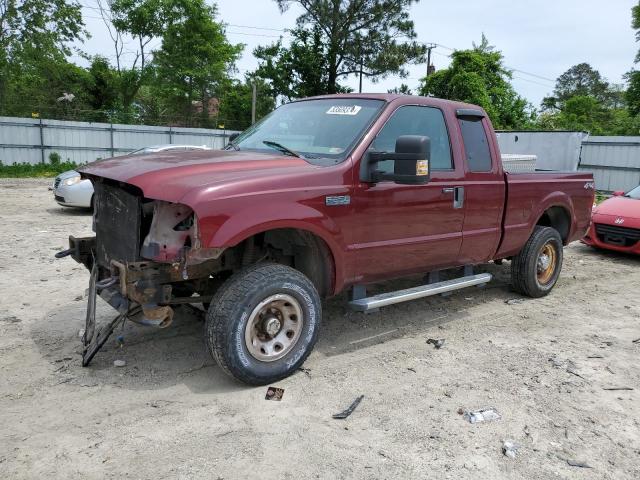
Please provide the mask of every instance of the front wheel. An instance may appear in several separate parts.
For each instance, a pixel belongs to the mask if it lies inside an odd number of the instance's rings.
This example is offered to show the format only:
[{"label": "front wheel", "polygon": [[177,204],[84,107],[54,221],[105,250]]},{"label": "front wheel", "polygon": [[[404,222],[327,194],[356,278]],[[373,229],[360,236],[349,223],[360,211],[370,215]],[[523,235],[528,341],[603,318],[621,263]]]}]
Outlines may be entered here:
[{"label": "front wheel", "polygon": [[511,266],[512,285],[515,290],[525,295],[535,298],[547,295],[554,287],[558,279],[561,270],[563,258],[563,247],[562,240],[558,231],[550,227],[536,226],[533,233],[521,251],[513,258]]},{"label": "front wheel", "polygon": [[275,264],[257,264],[240,271],[227,280],[214,296],[208,310],[205,331],[206,343],[212,356],[226,373],[247,384],[260,385],[271,383],[290,375],[301,366],[310,353],[317,340],[321,318],[321,302],[315,287],[306,276],[291,267]]}]

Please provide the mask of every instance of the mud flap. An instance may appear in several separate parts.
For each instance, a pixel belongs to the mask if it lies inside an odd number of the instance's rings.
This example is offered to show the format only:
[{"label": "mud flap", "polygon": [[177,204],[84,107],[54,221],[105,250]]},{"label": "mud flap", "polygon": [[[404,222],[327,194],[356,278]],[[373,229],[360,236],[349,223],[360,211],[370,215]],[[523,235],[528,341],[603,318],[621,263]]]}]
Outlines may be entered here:
[{"label": "mud flap", "polygon": [[82,338],[83,344],[82,367],[88,366],[93,358],[106,342],[119,323],[124,321],[127,315],[126,314],[120,314],[113,320],[101,328],[96,335],[96,307],[97,291],[96,284],[98,272],[98,267],[94,264],[91,270],[85,326],[85,330]]}]

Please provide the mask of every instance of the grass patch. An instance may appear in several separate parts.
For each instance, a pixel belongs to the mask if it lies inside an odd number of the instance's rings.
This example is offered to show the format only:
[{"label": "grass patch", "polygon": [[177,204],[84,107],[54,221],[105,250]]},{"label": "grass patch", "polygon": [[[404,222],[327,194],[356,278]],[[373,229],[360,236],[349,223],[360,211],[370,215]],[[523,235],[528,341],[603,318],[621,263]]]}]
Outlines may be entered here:
[{"label": "grass patch", "polygon": [[54,177],[63,172],[76,169],[79,166],[74,162],[63,162],[55,164],[48,163],[42,164],[15,163],[11,165],[4,165],[0,160],[0,178],[41,178]]}]

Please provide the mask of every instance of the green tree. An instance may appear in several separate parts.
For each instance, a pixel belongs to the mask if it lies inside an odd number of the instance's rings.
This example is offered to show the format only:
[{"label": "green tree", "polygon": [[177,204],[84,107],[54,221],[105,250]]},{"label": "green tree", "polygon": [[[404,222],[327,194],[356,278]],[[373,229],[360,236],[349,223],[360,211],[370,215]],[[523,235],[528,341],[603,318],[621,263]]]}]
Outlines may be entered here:
[{"label": "green tree", "polygon": [[[24,109],[30,110],[35,101],[42,102],[39,106],[55,108],[55,95],[61,95],[63,91],[57,90],[58,85],[46,83],[51,80],[62,82],[66,92],[78,94],[80,92],[71,92],[76,80],[68,78],[80,73],[65,60],[71,54],[70,43],[78,40],[82,40],[86,34],[81,14],[81,7],[77,2],[64,0],[0,0],[0,109],[6,113],[24,114]],[[31,105],[24,105],[24,98],[29,99]]]},{"label": "green tree", "polygon": [[601,74],[587,63],[582,63],[571,67],[556,80],[556,85],[552,96],[544,98],[542,104],[543,109],[562,109],[565,102],[573,97],[592,97],[604,105],[613,103],[617,97],[607,81],[602,78]]},{"label": "green tree", "polygon": [[154,55],[154,87],[164,100],[166,109],[177,118],[182,118],[189,123],[195,118],[193,102],[201,102],[202,110],[200,121],[204,123],[210,122],[207,106],[210,100],[220,96],[222,88],[234,68],[234,64],[243,49],[243,45],[234,45],[228,42],[223,25],[215,20],[216,8],[208,5],[202,0],[181,0],[184,10],[184,14],[173,19],[166,27],[162,37],[162,46]]},{"label": "green tree", "polygon": [[[340,91],[339,79],[361,72],[373,81],[383,78],[391,74],[406,76],[405,64],[422,62],[426,51],[425,46],[417,42],[413,21],[410,20],[408,10],[417,0],[275,0],[283,13],[294,3],[302,8],[304,13],[297,19],[297,27],[314,35],[319,34],[320,42],[324,47],[321,52],[320,62],[323,66],[321,78],[322,86],[319,90],[334,93]],[[311,65],[315,64],[318,60],[313,58]],[[309,42],[313,46],[315,38]]]},{"label": "green tree", "polygon": [[224,124],[224,128],[234,130],[243,130],[247,128],[251,125],[251,118],[253,91],[253,84],[256,83],[256,120],[259,120],[272,111],[275,107],[275,100],[270,93],[271,89],[264,80],[254,77],[248,77],[243,81],[235,80],[229,80],[220,99],[219,123]]},{"label": "green tree", "polygon": [[[281,39],[277,42],[269,46],[255,48],[254,55],[260,64],[254,75],[267,81],[270,87],[271,95],[275,98],[283,97],[288,101],[295,99],[330,93],[328,84],[329,74],[327,61],[328,47],[324,40],[321,28],[316,25],[310,28],[298,27],[290,32],[292,37],[289,46],[285,47]],[[344,92],[346,88],[337,83],[334,87],[335,92]]]},{"label": "green tree", "polygon": [[432,95],[436,97],[472,103],[483,107],[497,128],[522,128],[531,120],[527,102],[516,93],[510,82],[512,73],[503,66],[503,54],[490,46],[483,34],[482,42],[471,49],[454,51],[451,56],[452,60],[449,68],[438,71],[422,79],[419,93],[424,96]]},{"label": "green tree", "polygon": [[[629,110],[632,115],[640,115],[640,71],[633,69],[627,73],[625,78],[628,84],[628,88],[626,92],[625,98],[627,102]],[[640,43],[640,0],[637,5],[632,8],[632,27],[636,32],[636,41]],[[635,64],[640,63],[640,49],[635,58]]]},{"label": "green tree", "polygon": [[394,94],[413,95],[413,93],[411,89],[406,84],[402,83],[399,87],[394,87],[393,89],[389,89],[387,93]]}]

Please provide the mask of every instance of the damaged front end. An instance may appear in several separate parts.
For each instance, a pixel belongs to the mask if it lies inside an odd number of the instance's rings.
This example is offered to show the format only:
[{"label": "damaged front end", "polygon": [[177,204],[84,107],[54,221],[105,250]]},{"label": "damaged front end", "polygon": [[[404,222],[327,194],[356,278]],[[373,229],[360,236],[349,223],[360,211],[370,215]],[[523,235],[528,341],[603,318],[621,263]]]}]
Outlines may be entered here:
[{"label": "damaged front end", "polygon": [[[146,198],[134,187],[124,184],[116,184],[97,178],[94,182],[94,237],[69,238],[69,249],[55,255],[59,258],[69,256],[89,269],[91,276],[86,324],[85,328],[83,364],[87,365],[119,322],[128,319],[145,325],[164,328],[171,324],[173,317],[173,305],[189,303],[210,303],[216,282],[215,273],[224,269],[224,249],[203,248],[200,242],[196,215],[189,206]],[[95,336],[95,298],[97,294],[118,311],[119,317],[106,327],[110,332],[99,331]]]}]

